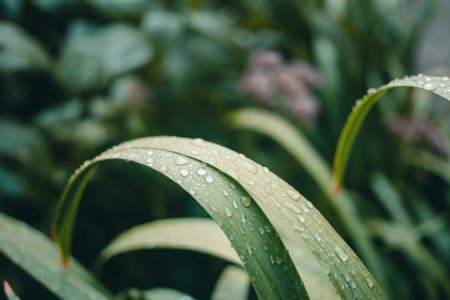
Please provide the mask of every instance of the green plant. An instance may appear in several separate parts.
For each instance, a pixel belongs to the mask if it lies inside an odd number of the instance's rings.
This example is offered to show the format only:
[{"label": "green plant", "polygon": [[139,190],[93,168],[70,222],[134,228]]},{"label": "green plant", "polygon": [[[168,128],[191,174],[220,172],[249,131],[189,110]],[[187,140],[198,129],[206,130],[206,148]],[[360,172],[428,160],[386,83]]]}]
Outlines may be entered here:
[{"label": "green plant", "polygon": [[[262,299],[319,299],[333,297],[333,291],[326,281],[325,273],[334,287],[336,294],[344,299],[384,299],[385,295],[377,282],[356,255],[312,204],[293,188],[266,168],[229,149],[198,139],[188,139],[172,137],[156,137],[139,139],[126,142],[104,152],[81,166],[70,178],[59,201],[52,227],[52,236],[56,240],[58,249],[44,236],[32,228],[0,213],[0,251],[23,268],[39,281],[60,297],[69,298],[96,299],[111,298],[111,294],[86,270],[76,262],[70,262],[70,252],[76,215],[83,192],[97,164],[109,160],[121,160],[133,162],[154,169],[178,184],[197,200],[222,229],[233,247],[234,251],[225,243],[224,236],[217,237],[217,227],[207,221],[181,220],[160,224],[155,223],[134,229],[120,237],[102,252],[100,259],[104,260],[116,254],[138,248],[161,247],[172,247],[202,251],[225,258],[232,262],[241,264],[246,270],[258,296]],[[398,86],[409,86],[423,88],[450,100],[450,85],[448,77],[429,77],[421,75],[394,81],[376,90],[369,91],[369,95],[357,103],[344,128],[338,147],[334,166],[336,182],[340,183],[356,134],[370,109],[386,90]],[[314,153],[303,144],[308,159],[304,163],[315,180],[328,195],[332,204],[331,194],[325,186],[332,181],[328,169]],[[219,283],[214,298],[234,291],[223,291],[230,285],[229,280],[236,280],[241,288],[235,291],[239,297],[245,295],[246,277],[237,269],[225,272]],[[179,297],[179,292],[158,289],[144,292],[130,290],[126,293],[146,298],[157,297]],[[213,249],[199,237],[203,234],[218,238]],[[310,251],[325,272],[320,272],[303,250]],[[333,204],[344,220],[347,213],[345,204]],[[180,243],[169,239],[171,233],[177,238],[193,239],[194,243]],[[151,234],[156,240],[149,245],[142,243],[141,238]],[[293,152],[296,145],[286,144]],[[349,223],[349,228],[360,224]],[[307,279],[311,284],[302,284]],[[358,231],[353,231],[357,239]],[[62,263],[58,259],[58,250]]]}]

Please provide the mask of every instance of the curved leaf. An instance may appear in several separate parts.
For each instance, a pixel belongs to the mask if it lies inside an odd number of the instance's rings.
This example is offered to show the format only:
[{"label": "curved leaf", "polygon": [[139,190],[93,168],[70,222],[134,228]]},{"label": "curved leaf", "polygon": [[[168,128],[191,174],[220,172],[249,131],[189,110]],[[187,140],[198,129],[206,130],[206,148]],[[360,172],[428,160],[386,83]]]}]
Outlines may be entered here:
[{"label": "curved leaf", "polygon": [[107,299],[112,297],[84,268],[75,261],[68,268],[64,268],[59,262],[57,249],[49,238],[24,223],[20,222],[0,213],[0,252],[3,254],[58,296],[67,299]]},{"label": "curved leaf", "polygon": [[246,272],[238,267],[230,266],[226,267],[220,276],[218,281],[213,291],[212,300],[226,300],[230,299],[239,300],[243,300],[247,299],[248,292],[249,288],[249,280]]},{"label": "curved leaf", "polygon": [[[332,181],[332,173],[330,168],[324,160],[300,131],[284,119],[273,113],[259,109],[250,108],[248,109],[241,109],[230,113],[227,117],[231,125],[237,127],[254,131],[270,137],[286,149],[299,163],[309,174],[316,183],[326,197],[328,203],[334,210],[338,219],[369,266],[379,280],[383,280],[385,277],[383,273],[382,263],[370,239],[370,235],[365,225],[361,220],[350,196],[345,192],[339,194],[338,199],[331,193]],[[384,287],[388,286],[385,282],[381,282]]]},{"label": "curved leaf", "polygon": [[361,99],[357,101],[345,124],[338,141],[337,148],[335,155],[333,169],[335,191],[339,190],[345,171],[352,147],[355,141],[358,132],[367,115],[373,106],[381,97],[385,93],[389,90],[396,87],[412,87],[421,88],[432,92],[450,101],[450,81],[449,77],[438,77],[420,75],[416,76],[406,77],[402,79],[396,79],[385,85],[377,89],[369,89],[368,94]]},{"label": "curved leaf", "polygon": [[[182,218],[180,219],[170,219],[158,221],[136,226],[121,234],[110,243],[102,252],[99,257],[97,267],[99,267],[108,260],[115,256],[130,251],[146,249],[163,248],[172,248],[192,250],[205,253],[219,257],[235,264],[242,265],[242,264],[236,252],[230,245],[229,241],[226,236],[220,228],[213,220],[197,218]],[[318,264],[314,264],[315,258],[299,249],[297,240],[288,239],[284,241],[302,279],[308,288],[310,299],[327,299],[329,300],[337,298],[336,293]]]},{"label": "curved leaf", "polygon": [[[176,182],[193,196],[221,227],[231,242],[248,272],[252,275],[252,282],[258,295],[262,298],[283,299],[308,299],[307,293],[291,260],[287,251],[276,232],[259,207],[253,203],[249,194],[234,180],[211,166],[185,155],[180,155],[166,149],[156,146],[164,141],[181,145],[182,139],[162,138],[149,138],[149,145],[138,145],[140,139],[123,144],[103,153],[91,161],[85,163],[71,178],[63,194],[56,213],[53,225],[53,233],[57,240],[62,252],[63,258],[66,262],[70,250],[71,238],[75,216],[82,192],[93,170],[88,167],[103,160],[120,159],[135,162],[154,169]],[[85,176],[78,176],[86,170]],[[78,188],[72,189],[73,184]]]},{"label": "curved leaf", "polygon": [[186,249],[205,253],[216,256],[236,264],[240,264],[239,258],[235,251],[231,246],[226,236],[219,226],[213,221],[209,219],[195,218],[184,218],[180,219],[167,219],[136,226],[122,233],[111,242],[100,254],[99,261],[104,262],[117,255],[134,250],[161,248]]},{"label": "curved leaf", "polygon": [[[278,293],[277,297],[298,298],[306,296],[297,280],[292,279],[298,275],[279,238],[257,205],[240,200],[242,196],[247,197],[251,196],[260,206],[279,231],[287,235],[296,235],[298,242],[302,241],[311,251],[322,265],[339,294],[345,299],[364,298],[385,298],[382,290],[355,254],[313,206],[289,185],[268,170],[241,155],[226,148],[198,139],[193,140],[173,137],[156,137],[139,139],[124,143],[100,155],[80,168],[69,181],[58,208],[53,227],[54,232],[58,231],[59,243],[65,258],[68,254],[73,223],[82,188],[77,190],[72,201],[66,197],[69,193],[73,194],[72,185],[85,184],[85,180],[79,181],[78,175],[94,163],[109,159],[124,159],[152,167],[174,180],[188,191],[195,192],[194,196],[222,227],[243,261],[258,294],[262,298],[269,298]],[[179,160],[187,160],[187,165],[175,163]],[[198,174],[198,169],[204,169],[203,174]],[[247,235],[240,235],[242,230]],[[293,297],[294,290],[297,295]]]}]

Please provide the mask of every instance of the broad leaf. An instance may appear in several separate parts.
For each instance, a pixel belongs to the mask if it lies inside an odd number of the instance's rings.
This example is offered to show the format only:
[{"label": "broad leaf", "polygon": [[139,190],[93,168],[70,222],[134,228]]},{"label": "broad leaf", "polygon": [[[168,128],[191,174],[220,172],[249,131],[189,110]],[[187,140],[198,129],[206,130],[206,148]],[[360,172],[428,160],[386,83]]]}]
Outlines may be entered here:
[{"label": "broad leaf", "polygon": [[449,77],[436,77],[420,75],[416,76],[406,77],[402,79],[396,79],[389,83],[377,89],[369,89],[368,94],[361,99],[357,101],[345,124],[338,141],[337,148],[335,155],[333,168],[335,191],[339,190],[350,154],[351,150],[361,126],[372,107],[377,103],[381,96],[389,90],[396,87],[413,87],[425,89],[443,97],[450,101],[450,81]]},{"label": "broad leaf", "polygon": [[75,261],[67,268],[61,265],[58,250],[49,238],[25,224],[0,213],[0,252],[24,270],[58,296],[65,299],[107,299],[112,297],[82,266]]},{"label": "broad leaf", "polygon": [[[62,196],[54,221],[53,232],[57,234],[63,257],[67,259],[69,252],[74,220],[83,189],[89,177],[78,176],[95,163],[110,159],[121,159],[135,162],[154,168],[178,183],[186,190],[190,192],[221,226],[235,248],[249,274],[256,291],[262,299],[272,298],[289,299],[307,297],[290,258],[278,236],[258,206],[259,205],[283,236],[296,235],[297,243],[304,243],[322,265],[339,294],[345,299],[364,298],[385,298],[382,290],[355,254],[314,207],[296,191],[286,183],[267,169],[228,149],[199,139],[194,140],[172,137],[156,137],[139,139],[124,143],[85,163],[71,178]],[[74,190],[72,185],[81,187]]]},{"label": "broad leaf", "polygon": [[[69,253],[74,220],[82,192],[93,170],[88,170],[85,176],[78,177],[83,171],[98,162],[110,159],[119,159],[136,162],[156,170],[174,181],[191,194],[216,221],[220,225],[238,253],[243,264],[252,277],[252,282],[258,295],[262,298],[285,299],[308,299],[307,293],[289,256],[287,251],[276,232],[262,211],[252,200],[251,196],[234,180],[225,174],[205,163],[185,155],[175,153],[159,146],[162,143],[174,143],[181,146],[182,141],[187,141],[194,144],[205,144],[198,140],[194,141],[170,138],[151,138],[144,140],[137,140],[121,145],[103,153],[93,160],[85,163],[71,178],[62,196],[54,221],[53,232],[57,238],[64,260],[67,261]],[[139,145],[144,141],[149,141],[149,145]],[[73,183],[78,189],[71,189]]]}]

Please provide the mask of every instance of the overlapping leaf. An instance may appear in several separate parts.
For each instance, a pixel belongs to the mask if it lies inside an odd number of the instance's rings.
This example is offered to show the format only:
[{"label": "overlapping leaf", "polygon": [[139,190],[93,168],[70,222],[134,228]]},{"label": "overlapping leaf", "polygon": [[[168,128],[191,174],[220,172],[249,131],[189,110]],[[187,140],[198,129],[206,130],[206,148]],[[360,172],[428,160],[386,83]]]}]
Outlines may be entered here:
[{"label": "overlapping leaf", "polygon": [[[385,298],[382,290],[358,258],[314,207],[296,191],[286,183],[267,169],[228,149],[199,139],[194,140],[174,137],[157,137],[139,139],[124,143],[100,155],[80,168],[70,180],[60,203],[53,228],[58,233],[59,243],[65,258],[68,254],[74,219],[83,188],[88,177],[80,180],[79,175],[95,163],[109,159],[122,159],[136,162],[154,168],[178,183],[196,198],[221,226],[234,246],[247,270],[259,296],[264,299],[272,297],[291,299],[306,296],[296,278],[297,274],[291,261],[279,238],[264,215],[249,197],[253,198],[282,235],[290,236],[295,235],[298,242],[304,243],[322,265],[339,294],[345,299],[364,298]],[[82,186],[74,192],[71,188],[73,184]]]},{"label": "overlapping leaf", "polygon": [[[76,172],[67,185],[58,208],[53,228],[53,232],[57,239],[63,255],[64,260],[67,260],[70,248],[73,224],[83,189],[92,173],[93,169],[88,170],[85,176],[79,176],[93,164],[110,159],[119,159],[136,162],[156,170],[173,180],[192,195],[215,220],[220,225],[238,253],[243,264],[251,275],[251,279],[256,291],[261,298],[286,299],[308,299],[307,293],[299,277],[294,265],[278,235],[262,211],[253,201],[248,193],[233,179],[209,165],[194,158],[172,151],[166,147],[157,146],[165,143],[182,145],[183,141],[191,143],[193,141],[173,138],[151,138],[144,140],[137,140],[121,145],[103,153],[93,160],[86,163]],[[203,144],[204,142],[196,140],[193,144]],[[147,140],[149,144],[138,144]],[[72,190],[72,184],[77,188]]]}]

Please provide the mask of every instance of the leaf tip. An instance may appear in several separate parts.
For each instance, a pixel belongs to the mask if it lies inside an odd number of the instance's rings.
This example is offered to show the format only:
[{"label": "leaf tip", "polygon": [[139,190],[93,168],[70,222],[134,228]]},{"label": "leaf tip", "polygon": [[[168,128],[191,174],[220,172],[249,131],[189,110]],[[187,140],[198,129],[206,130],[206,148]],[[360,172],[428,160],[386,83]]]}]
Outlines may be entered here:
[{"label": "leaf tip", "polygon": [[333,184],[332,195],[335,197],[339,195],[341,191],[341,186],[340,182],[336,179],[335,179]]},{"label": "leaf tip", "polygon": [[12,288],[8,282],[9,281],[4,280],[3,283],[3,288],[6,294],[9,294],[13,292]]}]

